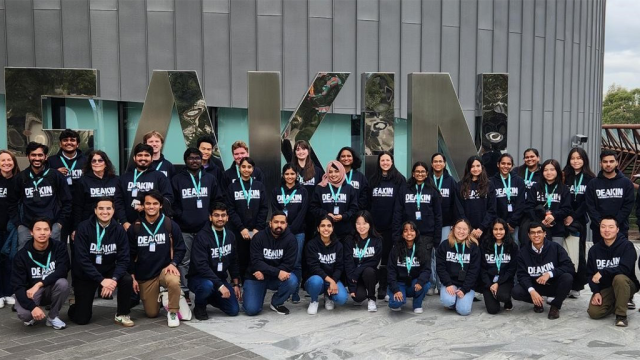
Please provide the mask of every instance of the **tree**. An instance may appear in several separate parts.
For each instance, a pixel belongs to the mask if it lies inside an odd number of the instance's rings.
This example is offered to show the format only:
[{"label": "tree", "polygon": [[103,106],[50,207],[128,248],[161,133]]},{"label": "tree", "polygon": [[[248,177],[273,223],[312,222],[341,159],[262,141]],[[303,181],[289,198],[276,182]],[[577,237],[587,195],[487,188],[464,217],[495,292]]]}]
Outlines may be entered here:
[{"label": "tree", "polygon": [[621,86],[614,83],[609,88],[606,93],[603,103],[602,114],[602,124],[640,124],[640,89],[636,88],[637,89],[628,90]]}]

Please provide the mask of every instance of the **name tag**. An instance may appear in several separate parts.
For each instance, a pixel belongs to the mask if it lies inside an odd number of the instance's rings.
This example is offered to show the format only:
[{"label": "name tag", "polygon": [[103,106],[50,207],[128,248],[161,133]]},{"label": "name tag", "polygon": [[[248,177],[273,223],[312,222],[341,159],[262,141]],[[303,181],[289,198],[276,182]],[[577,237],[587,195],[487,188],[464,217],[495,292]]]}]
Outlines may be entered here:
[{"label": "name tag", "polygon": [[200,209],[203,207],[203,204],[201,199],[197,199],[196,204],[197,208]]},{"label": "name tag", "polygon": [[493,282],[493,283],[497,283],[499,279],[499,277],[497,274],[495,277],[494,275]]},{"label": "name tag", "polygon": [[508,204],[508,212],[513,212],[513,208],[512,204]]},{"label": "name tag", "polygon": [[218,262],[217,267],[217,271],[220,272],[223,270],[223,264],[222,262]]},{"label": "name tag", "polygon": [[72,185],[72,178],[73,177],[69,176],[67,178],[67,183],[68,185]]},{"label": "name tag", "polygon": [[132,197],[137,197],[138,195],[138,190],[137,188],[133,188],[131,193],[132,195]]},{"label": "name tag", "polygon": [[415,216],[416,216],[416,220],[421,220],[422,216],[420,211],[416,211]]},{"label": "name tag", "polygon": [[333,210],[333,214],[336,215],[338,215],[340,213],[339,206],[334,206]]},{"label": "name tag", "polygon": [[156,244],[155,242],[151,242],[150,244],[149,242],[149,252],[155,252],[156,250]]},{"label": "name tag", "polygon": [[98,265],[102,264],[102,256],[103,255],[100,254],[96,255],[96,261],[95,261]]}]

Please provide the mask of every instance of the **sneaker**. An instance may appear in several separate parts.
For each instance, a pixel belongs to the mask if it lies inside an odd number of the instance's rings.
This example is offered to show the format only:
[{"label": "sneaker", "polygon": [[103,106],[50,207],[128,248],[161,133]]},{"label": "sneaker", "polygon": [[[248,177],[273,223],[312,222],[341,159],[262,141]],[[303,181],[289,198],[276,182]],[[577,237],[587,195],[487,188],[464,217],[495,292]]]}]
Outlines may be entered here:
[{"label": "sneaker", "polygon": [[130,315],[116,315],[114,319],[114,322],[125,327],[130,327],[134,326],[134,322],[130,319]]},{"label": "sneaker", "polygon": [[318,310],[319,303],[316,301],[313,301],[312,303],[311,301],[308,307],[307,312],[309,315],[316,315]]},{"label": "sneaker", "polygon": [[170,310],[167,314],[168,327],[173,328],[173,327],[177,327],[180,325],[180,321],[176,312],[171,312]]},{"label": "sneaker", "polygon": [[24,326],[28,326],[29,327],[35,325],[36,322],[33,318],[32,320],[23,322]]},{"label": "sneaker", "polygon": [[616,315],[615,326],[622,327],[627,327],[628,325],[628,321],[626,316],[617,316]]},{"label": "sneaker", "polygon": [[384,300],[385,302],[389,302],[389,295],[385,295]]},{"label": "sneaker", "polygon": [[550,304],[554,301],[555,297],[547,297],[546,299],[546,303],[549,304]]},{"label": "sneaker", "polygon": [[49,319],[51,318],[47,317],[46,322],[46,326],[53,327],[54,330],[61,330],[66,328],[66,323],[65,323],[57,317],[53,318],[55,319]]},{"label": "sneaker", "polygon": [[270,309],[274,311],[278,314],[283,315],[288,315],[290,311],[288,311],[290,310],[283,305],[280,305],[276,306],[272,304],[270,304]]},{"label": "sneaker", "polygon": [[386,297],[386,293],[380,292],[377,294],[377,298],[378,300],[382,300]]},{"label": "sneaker", "polygon": [[633,310],[637,307],[636,306],[633,300],[631,298],[627,304],[628,309]]},{"label": "sneaker", "polygon": [[483,295],[481,293],[477,292],[476,292],[473,299],[473,302],[479,302],[483,300]]},{"label": "sneaker", "polygon": [[534,305],[533,311],[536,313],[540,313],[544,312],[544,307],[542,306],[538,306]]},{"label": "sneaker", "polygon": [[4,301],[6,305],[14,305],[15,303],[15,298],[12,296],[6,296],[8,297],[4,297]]},{"label": "sneaker", "polygon": [[574,290],[570,290],[569,295],[568,297],[574,299],[580,297],[580,291]]},{"label": "sneaker", "polygon": [[301,299],[298,293],[293,293],[291,297],[291,301],[293,304],[297,304],[300,303]]},{"label": "sneaker", "polygon": [[0,309],[5,307],[5,298],[1,297],[0,298]]},{"label": "sneaker", "polygon": [[401,307],[397,307],[399,308],[391,308],[390,307],[391,311],[397,312],[401,311]]},{"label": "sneaker", "polygon": [[423,312],[423,308],[421,307],[417,308],[415,308],[413,309],[414,313],[418,314],[422,314]]},{"label": "sneaker", "polygon": [[325,304],[325,309],[331,311],[329,310],[333,310],[335,307],[334,301],[329,298],[325,297],[324,306]]},{"label": "sneaker", "polygon": [[368,302],[368,311],[371,312],[375,312],[377,311],[377,307],[376,302],[375,300],[369,299]]},{"label": "sneaker", "polygon": [[202,321],[207,320],[209,319],[208,314],[206,308],[206,306],[195,306],[194,309],[194,315],[196,319]]},{"label": "sneaker", "polygon": [[511,311],[513,309],[513,305],[511,301],[507,301],[509,302],[505,302],[504,307],[505,310],[507,311]]},{"label": "sneaker", "polygon": [[359,302],[355,301],[353,302],[353,306],[361,306],[363,305],[363,301]]},{"label": "sneaker", "polygon": [[548,315],[548,319],[553,320],[558,319],[559,317],[559,309],[556,307],[552,305],[549,311]]},{"label": "sneaker", "polygon": [[435,288],[431,287],[432,288],[429,288],[426,295],[429,296],[434,296],[435,294]]}]

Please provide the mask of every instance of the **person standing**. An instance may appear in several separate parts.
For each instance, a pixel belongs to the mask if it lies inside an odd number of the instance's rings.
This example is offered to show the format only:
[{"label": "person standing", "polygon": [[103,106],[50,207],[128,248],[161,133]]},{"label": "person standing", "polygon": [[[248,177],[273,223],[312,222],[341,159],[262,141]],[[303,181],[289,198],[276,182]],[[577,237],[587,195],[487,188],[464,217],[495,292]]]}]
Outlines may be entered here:
[{"label": "person standing", "polygon": [[[248,145],[242,141],[237,141],[232,144],[231,148],[233,156],[234,162],[225,172],[225,178],[227,182],[226,187],[230,184],[234,183],[242,177],[240,168],[243,159],[250,157]],[[252,179],[259,181],[264,184],[265,178],[264,174],[260,168],[255,165],[255,162],[253,166],[253,171],[251,175]]]},{"label": "person standing", "polygon": [[143,136],[142,143],[151,146],[153,151],[152,154],[152,162],[150,166],[154,169],[164,174],[167,178],[171,179],[175,174],[175,169],[173,164],[164,157],[163,152],[162,153],[165,139],[163,135],[157,131],[153,130],[153,131],[147,133]]},{"label": "person standing", "polygon": [[0,150],[0,190],[0,309],[7,305],[14,305],[16,300],[12,297],[13,291],[11,285],[11,279],[12,263],[18,249],[17,229],[10,220],[11,216],[8,210],[12,207],[9,202],[9,195],[15,192],[15,183],[16,177],[20,171],[18,165],[17,160],[14,154],[6,150]]},{"label": "person standing", "polygon": [[492,184],[496,192],[496,217],[506,221],[508,226],[507,229],[517,244],[519,244],[519,225],[524,214],[526,187],[523,180],[516,174],[512,172],[514,160],[510,154],[506,153],[500,156],[497,164],[498,172],[491,179]]},{"label": "person standing", "polygon": [[[540,171],[540,158],[539,151],[534,148],[529,148],[524,151],[523,158],[524,164],[514,169],[513,172],[523,179],[526,187],[525,194],[525,201],[526,201],[528,193],[533,185],[541,180],[542,176],[542,171]],[[518,239],[522,245],[527,242],[528,236],[528,225],[531,221],[527,214],[523,214],[520,224]]]},{"label": "person standing", "polygon": [[356,191],[358,207],[362,210],[368,208],[368,195],[369,191],[368,186],[368,182],[363,173],[358,170],[362,164],[362,161],[353,148],[349,147],[343,147],[338,153],[336,160],[340,162],[343,166],[345,171],[345,184],[351,185]]},{"label": "person standing", "polygon": [[496,216],[496,194],[493,186],[488,178],[480,157],[476,156],[471,156],[467,161],[463,178],[458,185],[464,218],[468,219],[472,228],[471,235],[476,239],[481,239],[486,232],[490,231],[490,227]]},{"label": "person standing", "polygon": [[223,165],[219,158],[213,154],[216,143],[212,136],[206,135],[198,138],[196,146],[201,153],[202,157],[202,165],[204,170],[208,173],[212,174],[221,188],[226,189],[226,185],[228,182],[225,178]]},{"label": "person standing", "polygon": [[519,246],[515,244],[508,229],[508,223],[501,218],[497,218],[492,225],[492,233],[481,245],[482,249],[481,266],[481,273],[480,277],[484,286],[483,297],[488,314],[497,314],[500,309],[500,303],[504,303],[504,309],[508,311],[513,309],[511,294],[514,285],[514,281],[517,268],[517,260],[519,253]]},{"label": "person standing", "polygon": [[57,154],[48,158],[48,164],[50,168],[58,170],[65,178],[68,185],[72,187],[72,188],[82,175],[82,171],[87,161],[87,159],[79,148],[80,136],[78,132],[70,129],[64,129],[59,136],[60,148]]}]

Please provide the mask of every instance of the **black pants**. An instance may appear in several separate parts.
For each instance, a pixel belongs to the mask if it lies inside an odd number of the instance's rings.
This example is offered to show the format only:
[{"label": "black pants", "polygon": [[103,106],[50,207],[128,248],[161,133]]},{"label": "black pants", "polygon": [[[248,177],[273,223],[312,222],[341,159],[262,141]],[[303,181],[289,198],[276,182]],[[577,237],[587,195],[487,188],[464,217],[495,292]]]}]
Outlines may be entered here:
[{"label": "black pants", "polygon": [[392,229],[381,231],[383,243],[382,241],[382,255],[377,275],[379,282],[378,292],[383,298],[386,294],[388,285],[387,272],[387,264],[390,252],[393,246]]},{"label": "black pants", "polygon": [[500,309],[500,303],[506,303],[511,302],[511,293],[514,286],[512,282],[507,282],[498,286],[498,290],[495,297],[488,287],[483,292],[483,296],[486,308],[489,314],[497,314]]},{"label": "black pants", "polygon": [[586,273],[587,269],[586,258],[586,239],[587,231],[580,232],[579,254],[579,258],[577,271],[574,277],[574,280],[572,286],[572,290],[580,291],[583,290],[588,281]]},{"label": "black pants", "polygon": [[[75,324],[82,325],[88,324],[92,316],[92,310],[95,293],[100,284],[94,281],[80,279],[76,277],[74,285],[75,299],[75,304],[71,305],[68,312],[69,317]],[[131,294],[133,293],[133,282],[130,274],[125,274],[117,283],[117,310],[116,315],[128,315],[130,311]],[[112,278],[113,271],[102,275],[106,278]]]},{"label": "black pants", "polygon": [[250,263],[250,248],[251,240],[245,240],[238,231],[234,235],[236,236],[236,240],[238,252],[238,262],[240,273],[240,277],[242,281],[244,281],[245,275]]},{"label": "black pants", "polygon": [[360,278],[358,279],[355,294],[354,301],[358,302],[362,302],[366,299],[375,300],[376,296],[375,291],[375,287],[377,282],[376,269],[371,267],[368,267],[362,271]]},{"label": "black pants", "polygon": [[[571,273],[566,273],[557,278],[555,277],[549,280],[546,285],[541,285],[534,281],[533,284],[534,289],[542,296],[553,297],[555,298],[550,304],[561,310],[562,304],[571,289],[573,281],[573,277]],[[530,295],[527,289],[523,287],[521,283],[513,287],[512,296],[514,300],[524,301],[529,303],[533,303]]]}]

